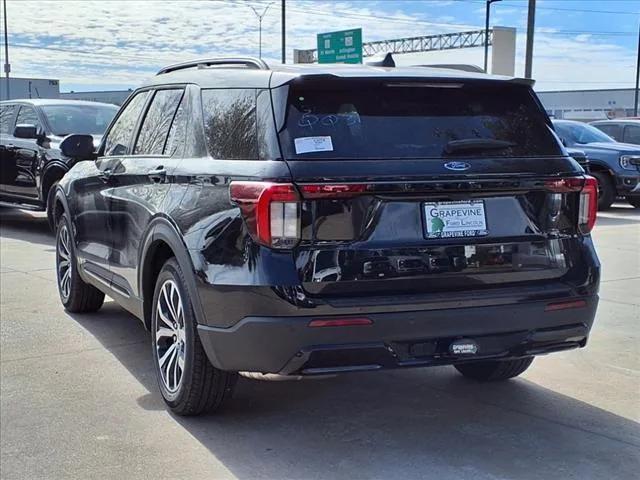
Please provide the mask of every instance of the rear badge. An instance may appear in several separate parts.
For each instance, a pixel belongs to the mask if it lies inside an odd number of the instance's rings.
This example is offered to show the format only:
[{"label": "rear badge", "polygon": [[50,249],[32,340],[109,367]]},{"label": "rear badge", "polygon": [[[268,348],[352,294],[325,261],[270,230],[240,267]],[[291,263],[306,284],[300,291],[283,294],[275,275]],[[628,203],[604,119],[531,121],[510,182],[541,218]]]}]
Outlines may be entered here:
[{"label": "rear badge", "polygon": [[470,164],[465,162],[453,161],[454,162],[449,162],[444,164],[444,168],[455,171],[463,171],[468,170],[471,166]]},{"label": "rear badge", "polygon": [[475,355],[478,351],[478,345],[473,340],[467,339],[459,339],[452,342],[449,348],[450,352],[455,355]]}]

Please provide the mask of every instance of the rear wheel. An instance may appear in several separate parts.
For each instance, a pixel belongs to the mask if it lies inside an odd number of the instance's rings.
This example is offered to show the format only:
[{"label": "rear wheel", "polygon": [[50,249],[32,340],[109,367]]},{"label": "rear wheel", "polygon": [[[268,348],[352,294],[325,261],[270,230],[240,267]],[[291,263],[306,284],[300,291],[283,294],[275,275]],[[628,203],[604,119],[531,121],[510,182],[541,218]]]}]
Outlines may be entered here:
[{"label": "rear wheel", "polygon": [[593,172],[590,174],[598,180],[598,210],[606,210],[610,208],[614,201],[616,195],[615,186],[611,177],[607,172]]},{"label": "rear wheel", "polygon": [[56,274],[59,293],[61,301],[67,311],[75,313],[83,313],[96,311],[103,305],[105,294],[99,290],[83,281],[78,274],[77,264],[70,224],[67,215],[63,213],[58,224],[56,242]]},{"label": "rear wheel", "polygon": [[237,373],[218,370],[210,363],[200,341],[197,331],[197,326],[183,274],[176,260],[172,257],[164,265],[157,279],[153,301],[152,324],[152,350],[156,374],[160,390],[164,400],[171,410],[178,415],[195,415],[209,411],[215,411],[231,398],[237,378]]},{"label": "rear wheel", "polygon": [[636,196],[632,197],[628,196],[626,198],[627,202],[635,208],[640,208],[640,196]]},{"label": "rear wheel", "polygon": [[480,361],[454,365],[457,370],[465,377],[480,381],[497,381],[509,379],[517,376],[526,371],[533,361],[534,357],[526,357],[522,359],[494,361]]},{"label": "rear wheel", "polygon": [[56,188],[58,181],[55,181],[50,187],[47,194],[46,209],[47,218],[50,228],[52,232],[56,232],[56,222],[54,208],[55,210],[55,196]]}]

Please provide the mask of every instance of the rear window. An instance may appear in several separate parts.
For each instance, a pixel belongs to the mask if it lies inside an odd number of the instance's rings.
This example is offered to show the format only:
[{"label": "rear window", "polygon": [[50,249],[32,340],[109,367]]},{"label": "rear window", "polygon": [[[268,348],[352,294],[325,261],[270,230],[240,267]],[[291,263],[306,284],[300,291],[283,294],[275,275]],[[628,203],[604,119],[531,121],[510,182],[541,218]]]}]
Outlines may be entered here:
[{"label": "rear window", "polygon": [[[429,158],[486,156],[501,157],[553,156],[562,155],[562,149],[547,124],[545,114],[539,107],[529,89],[523,86],[452,83],[436,83],[409,81],[361,81],[324,79],[320,82],[306,79],[290,86],[284,127],[280,133],[282,147],[287,158],[303,159],[408,158]],[[462,141],[464,148],[449,148],[452,142]]]}]

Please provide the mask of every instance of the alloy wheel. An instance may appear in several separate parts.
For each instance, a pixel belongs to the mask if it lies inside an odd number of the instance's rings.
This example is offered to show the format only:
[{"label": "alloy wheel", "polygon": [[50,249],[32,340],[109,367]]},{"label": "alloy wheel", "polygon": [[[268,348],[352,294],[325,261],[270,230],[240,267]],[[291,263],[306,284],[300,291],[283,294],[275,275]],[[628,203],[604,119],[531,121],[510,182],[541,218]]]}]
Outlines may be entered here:
[{"label": "alloy wheel", "polygon": [[66,224],[61,226],[58,236],[57,247],[57,276],[60,293],[65,302],[69,299],[71,288],[71,272],[72,274],[70,239],[69,230]]},{"label": "alloy wheel", "polygon": [[174,280],[168,280],[163,283],[157,300],[156,311],[155,347],[156,351],[156,358],[164,386],[170,393],[174,393],[179,389],[183,375],[184,369],[186,346],[184,311],[180,292]]}]

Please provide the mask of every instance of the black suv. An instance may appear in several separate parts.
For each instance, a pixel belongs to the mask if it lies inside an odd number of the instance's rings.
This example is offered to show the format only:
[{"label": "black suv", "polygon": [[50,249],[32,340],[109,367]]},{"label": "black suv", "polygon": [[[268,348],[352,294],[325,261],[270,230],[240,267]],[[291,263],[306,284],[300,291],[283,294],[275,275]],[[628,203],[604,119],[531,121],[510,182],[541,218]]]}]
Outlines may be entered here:
[{"label": "black suv", "polygon": [[[105,134],[95,160],[78,163],[60,182],[56,196],[58,285],[63,305],[71,312],[96,311],[107,294],[142,320],[151,333],[151,349],[160,389],[168,406],[178,414],[194,414],[218,408],[231,395],[238,372],[304,375],[452,364],[464,375],[478,380],[503,380],[524,373],[536,355],[585,346],[597,307],[600,267],[589,233],[595,222],[598,186],[564,150],[528,81],[434,68],[379,68],[365,65],[279,66],[271,68],[256,59],[213,59],[170,66],[132,94]],[[77,155],[91,155],[79,138]]]},{"label": "black suv", "polygon": [[54,186],[77,160],[62,154],[61,145],[67,135],[74,133],[93,135],[97,145],[102,134],[119,109],[115,106],[101,103],[51,99],[27,99],[0,102],[0,201],[27,208],[47,211],[51,225],[52,221],[51,211]]}]

